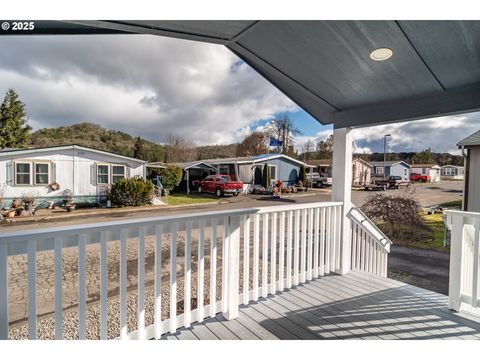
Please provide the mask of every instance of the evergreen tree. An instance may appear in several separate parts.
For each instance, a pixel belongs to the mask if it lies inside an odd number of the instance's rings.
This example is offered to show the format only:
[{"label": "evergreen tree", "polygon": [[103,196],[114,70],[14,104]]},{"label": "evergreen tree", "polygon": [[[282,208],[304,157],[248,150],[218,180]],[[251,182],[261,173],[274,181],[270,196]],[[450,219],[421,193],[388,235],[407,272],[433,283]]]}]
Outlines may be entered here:
[{"label": "evergreen tree", "polygon": [[432,150],[429,148],[417,153],[412,157],[412,163],[415,164],[432,164],[433,162]]},{"label": "evergreen tree", "polygon": [[307,183],[307,176],[306,169],[304,165],[301,165],[299,171],[299,181],[301,181],[305,186]]},{"label": "evergreen tree", "polygon": [[31,128],[27,123],[27,116],[25,108],[25,104],[18,99],[18,95],[13,89],[9,89],[6,93],[3,102],[0,107],[0,147],[4,148],[8,147],[12,148],[25,146],[29,141]]},{"label": "evergreen tree", "polygon": [[145,157],[145,145],[144,141],[141,137],[137,136],[135,140],[133,157],[142,160],[146,160]]}]

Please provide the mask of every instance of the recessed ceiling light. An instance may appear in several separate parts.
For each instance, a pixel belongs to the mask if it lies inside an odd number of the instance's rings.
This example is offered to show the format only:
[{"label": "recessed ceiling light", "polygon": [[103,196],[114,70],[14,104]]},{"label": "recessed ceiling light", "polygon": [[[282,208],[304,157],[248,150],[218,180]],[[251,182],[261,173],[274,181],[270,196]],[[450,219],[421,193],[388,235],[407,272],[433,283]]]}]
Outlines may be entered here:
[{"label": "recessed ceiling light", "polygon": [[383,61],[388,59],[393,55],[393,51],[391,49],[387,48],[380,48],[373,50],[370,54],[370,58],[375,61]]}]

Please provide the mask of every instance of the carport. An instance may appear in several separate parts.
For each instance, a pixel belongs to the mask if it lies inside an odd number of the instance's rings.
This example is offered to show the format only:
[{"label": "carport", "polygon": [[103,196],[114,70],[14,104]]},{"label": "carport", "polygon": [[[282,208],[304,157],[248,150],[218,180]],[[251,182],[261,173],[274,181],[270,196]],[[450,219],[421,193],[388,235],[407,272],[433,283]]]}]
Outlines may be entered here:
[{"label": "carport", "polygon": [[189,195],[191,190],[191,182],[196,180],[199,181],[211,174],[217,172],[216,167],[204,162],[188,162],[186,163],[176,163],[173,164],[181,168],[184,172],[184,177],[182,181],[179,186],[180,188],[185,190]]}]

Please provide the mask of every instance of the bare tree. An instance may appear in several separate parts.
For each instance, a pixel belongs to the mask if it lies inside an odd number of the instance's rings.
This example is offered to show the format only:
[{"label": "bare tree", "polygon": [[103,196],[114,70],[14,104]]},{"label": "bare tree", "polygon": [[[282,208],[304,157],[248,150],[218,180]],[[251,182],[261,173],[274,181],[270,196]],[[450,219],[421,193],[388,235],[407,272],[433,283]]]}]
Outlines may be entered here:
[{"label": "bare tree", "polygon": [[245,137],[242,142],[237,145],[236,152],[237,156],[250,156],[259,155],[263,154],[267,152],[267,135],[265,132],[255,131]]},{"label": "bare tree", "polygon": [[195,160],[197,154],[194,145],[189,142],[188,141],[172,132],[169,132],[167,139],[167,143],[165,146],[165,162],[169,163],[178,162],[187,162]]},{"label": "bare tree", "polygon": [[384,230],[386,234],[394,239],[402,239],[406,236],[411,238],[411,233],[420,230],[425,230],[426,226],[423,218],[421,215],[421,206],[414,196],[415,188],[411,189],[406,189],[402,191],[395,191],[392,195],[379,194],[371,195],[362,207],[362,209],[369,218],[380,226]]},{"label": "bare tree", "polygon": [[314,150],[314,144],[312,140],[310,139],[308,139],[302,147],[303,157],[304,157],[304,161],[308,161],[311,157],[312,154]]},{"label": "bare tree", "polygon": [[271,125],[267,127],[267,134],[281,141],[282,145],[278,147],[279,152],[283,154],[288,154],[293,151],[294,145],[294,137],[302,134],[300,130],[295,127],[293,121],[285,114],[282,115],[278,116],[269,124]]}]

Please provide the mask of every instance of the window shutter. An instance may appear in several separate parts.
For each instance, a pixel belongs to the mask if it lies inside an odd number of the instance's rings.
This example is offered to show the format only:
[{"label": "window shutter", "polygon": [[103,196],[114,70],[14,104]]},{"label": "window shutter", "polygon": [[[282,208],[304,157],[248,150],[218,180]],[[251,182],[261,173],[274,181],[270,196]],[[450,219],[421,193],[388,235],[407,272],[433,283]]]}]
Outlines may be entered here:
[{"label": "window shutter", "polygon": [[126,178],[131,178],[131,169],[128,165],[126,168]]},{"label": "window shutter", "polygon": [[12,161],[8,161],[7,163],[6,161],[6,184],[10,185],[11,187],[13,184],[13,163]]},{"label": "window shutter", "polygon": [[91,185],[96,186],[97,186],[97,164],[95,163],[90,166],[90,181]]},{"label": "window shutter", "polygon": [[57,181],[56,178],[56,164],[52,162],[51,165],[51,182],[55,182]]}]

